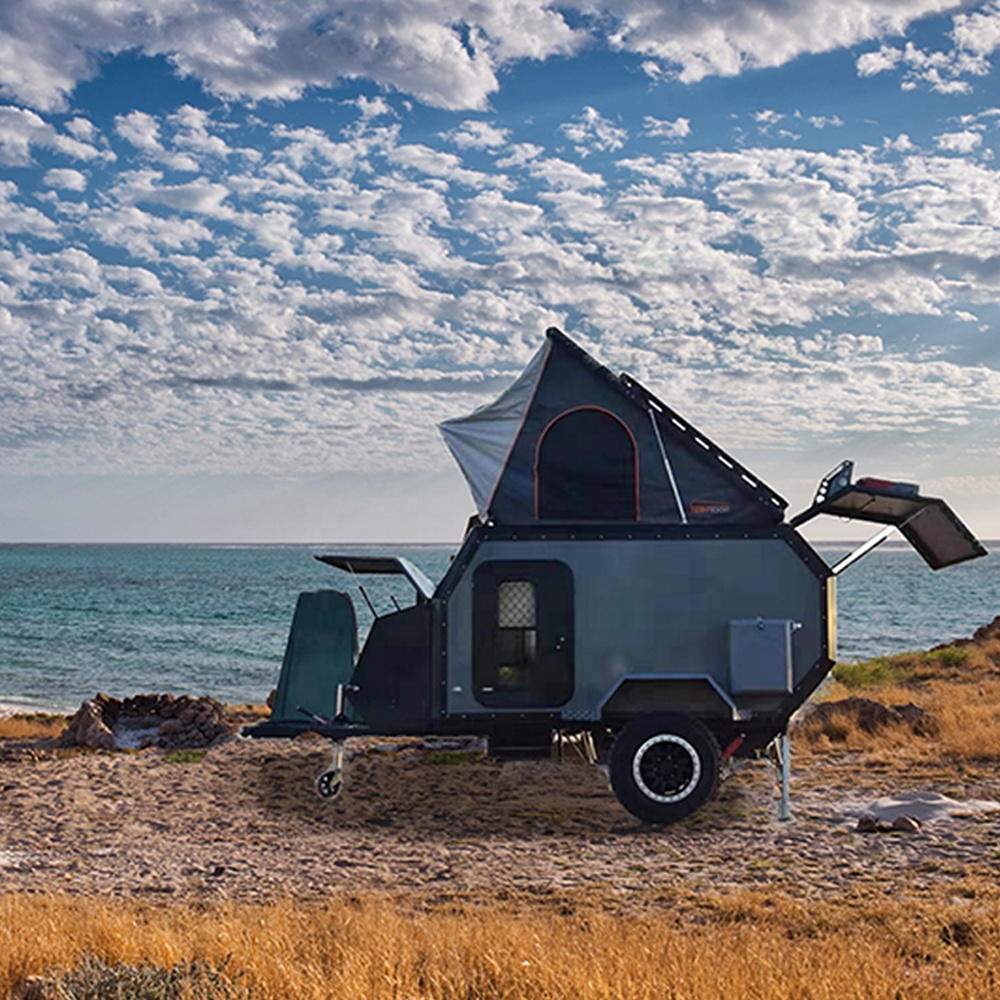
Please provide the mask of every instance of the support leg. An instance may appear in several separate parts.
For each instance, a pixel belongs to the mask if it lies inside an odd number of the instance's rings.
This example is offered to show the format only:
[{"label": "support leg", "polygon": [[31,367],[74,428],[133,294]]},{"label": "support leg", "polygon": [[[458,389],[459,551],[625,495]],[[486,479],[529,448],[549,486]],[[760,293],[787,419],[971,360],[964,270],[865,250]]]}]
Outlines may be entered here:
[{"label": "support leg", "polygon": [[338,795],[341,789],[343,780],[343,767],[344,745],[343,741],[334,741],[332,748],[331,759],[329,765],[315,780],[315,788],[318,795],[325,799],[333,799]]},{"label": "support leg", "polygon": [[778,736],[776,740],[780,764],[781,782],[781,797],[778,815],[779,821],[789,821],[791,817],[789,784],[790,780],[790,761],[791,745],[787,730]]}]

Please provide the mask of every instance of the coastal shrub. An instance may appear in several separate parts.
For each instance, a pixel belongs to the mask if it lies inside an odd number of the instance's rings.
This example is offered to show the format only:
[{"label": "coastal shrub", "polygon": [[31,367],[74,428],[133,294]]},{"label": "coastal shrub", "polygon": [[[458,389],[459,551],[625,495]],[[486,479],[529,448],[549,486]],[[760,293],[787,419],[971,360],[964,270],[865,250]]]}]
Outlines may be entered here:
[{"label": "coastal shrub", "polygon": [[174,749],[166,752],[163,758],[165,762],[172,763],[198,763],[204,760],[207,754],[207,750],[203,749]]},{"label": "coastal shrub", "polygon": [[99,957],[87,954],[75,969],[56,977],[49,992],[54,1000],[227,1000],[243,995],[236,991],[235,985],[224,976],[223,972],[203,963],[193,962],[178,962],[168,969],[145,963],[135,965],[124,963],[108,965]]},{"label": "coastal shrub", "polygon": [[831,672],[833,678],[851,691],[890,685],[902,685],[920,682],[943,676],[959,668],[972,665],[969,650],[963,646],[949,645],[925,652],[910,651],[888,656],[875,657],[870,660],[836,664]]},{"label": "coastal shrub", "polygon": [[908,659],[902,660],[900,656],[886,657],[878,657],[865,661],[856,661],[852,663],[837,663],[832,670],[832,677],[851,691],[880,686],[886,684],[897,684],[905,682],[911,674],[909,659],[906,653],[902,655]]},{"label": "coastal shrub", "polygon": [[960,646],[950,645],[928,652],[925,658],[945,668],[956,668],[965,665],[969,659],[969,653],[967,649]]}]

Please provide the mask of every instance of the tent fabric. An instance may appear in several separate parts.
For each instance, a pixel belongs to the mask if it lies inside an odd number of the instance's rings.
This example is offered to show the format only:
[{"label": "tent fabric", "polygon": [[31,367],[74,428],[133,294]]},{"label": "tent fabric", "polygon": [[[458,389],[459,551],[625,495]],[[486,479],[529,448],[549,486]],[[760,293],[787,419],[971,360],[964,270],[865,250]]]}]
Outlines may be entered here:
[{"label": "tent fabric", "polygon": [[547,342],[536,353],[518,379],[494,401],[479,408],[466,416],[445,421],[438,425],[445,442],[466,478],[481,517],[486,518],[492,493],[536,388],[552,344]]},{"label": "tent fabric", "polygon": [[482,519],[517,525],[539,521],[640,521],[670,524],[768,524],[782,521],[785,502],[628,376],[615,376],[560,331],[549,329],[546,344],[519,379],[495,402],[439,426],[446,442],[465,474]]}]

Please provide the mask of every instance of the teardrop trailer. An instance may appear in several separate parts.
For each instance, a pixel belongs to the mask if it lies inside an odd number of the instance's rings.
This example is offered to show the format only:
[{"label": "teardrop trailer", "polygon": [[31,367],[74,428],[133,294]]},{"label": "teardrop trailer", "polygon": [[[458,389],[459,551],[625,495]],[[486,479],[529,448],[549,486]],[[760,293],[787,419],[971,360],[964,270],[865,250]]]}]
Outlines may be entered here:
[{"label": "teardrop trailer", "polygon": [[[548,330],[545,343],[519,378],[492,403],[439,427],[468,482],[478,509],[446,574],[435,587],[411,562],[395,556],[321,555],[316,559],[353,575],[394,574],[412,584],[413,604],[376,617],[359,655],[354,607],[348,594],[332,590],[303,593],[298,599],[270,718],[244,732],[251,737],[293,737],[310,730],[333,740],[333,761],[315,782],[319,795],[332,798],[341,788],[344,740],[359,736],[481,736],[495,757],[549,758],[555,738],[573,737],[593,761],[607,761],[612,787],[624,808],[646,823],[669,823],[688,816],[713,796],[724,761],[757,753],[787,732],[789,719],[825,678],[835,657],[836,576],[898,528],[933,570],[987,554],[984,548],[943,500],[922,496],[913,484],[871,479],[853,481],[850,461],[823,478],[811,507],[786,522],[787,502],[627,374],[615,375],[557,329]],[[879,534],[834,566],[828,565],[796,529],[821,513],[883,524]]]}]

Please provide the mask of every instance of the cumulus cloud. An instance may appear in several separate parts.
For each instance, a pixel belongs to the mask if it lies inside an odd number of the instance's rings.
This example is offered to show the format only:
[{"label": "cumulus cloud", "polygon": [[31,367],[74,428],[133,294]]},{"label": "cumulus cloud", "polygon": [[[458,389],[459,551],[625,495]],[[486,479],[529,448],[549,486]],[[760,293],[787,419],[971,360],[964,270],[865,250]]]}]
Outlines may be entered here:
[{"label": "cumulus cloud", "polygon": [[98,149],[89,141],[82,140],[75,135],[65,135],[33,111],[24,108],[9,106],[0,106],[0,163],[10,166],[28,166],[33,160],[32,147],[53,151],[75,160],[86,161],[106,158],[109,154]]},{"label": "cumulus cloud", "polygon": [[559,126],[559,130],[574,144],[577,152],[583,157],[594,151],[612,152],[622,148],[628,136],[627,130],[615,124],[604,116],[596,109],[587,105],[575,119]]},{"label": "cumulus cloud", "polygon": [[856,63],[858,74],[864,77],[898,69],[902,70],[901,87],[907,91],[922,86],[943,94],[969,93],[973,88],[975,79],[986,76],[992,68],[990,58],[1000,45],[1000,0],[991,0],[976,11],[956,13],[950,35],[951,47],[937,50],[924,49],[909,41],[901,48],[883,43],[878,49],[861,54]]},{"label": "cumulus cloud", "polygon": [[[711,75],[736,75],[748,69],[779,66],[803,54],[823,52],[903,33],[915,20],[954,8],[953,0],[719,0],[709,5],[670,0],[650,5],[646,0],[573,0],[556,6],[549,0],[428,0],[402,5],[392,0],[313,0],[304,7],[299,0],[273,0],[264,7],[249,0],[211,0],[184,6],[165,0],[127,0],[96,6],[88,0],[8,0],[0,27],[0,93],[38,110],[64,110],[77,84],[98,74],[102,57],[128,51],[166,58],[180,75],[197,79],[209,92],[227,100],[291,100],[311,87],[331,87],[346,79],[365,78],[444,109],[484,109],[499,86],[501,70],[512,63],[569,54],[594,44],[636,54],[649,77],[694,82]],[[955,16],[954,37],[960,74],[975,73],[996,47],[996,4]],[[878,61],[894,58],[888,49],[861,56],[864,72],[875,72]],[[928,66],[912,72],[939,74],[938,86],[947,86],[950,71]],[[366,114],[380,113],[376,98]]]},{"label": "cumulus cloud", "polygon": [[825,52],[889,34],[900,34],[915,20],[953,8],[951,0],[914,0],[905,4],[892,0],[807,0],[795,4],[774,0],[721,0],[710,5],[690,4],[680,0],[651,4],[635,0],[610,0],[605,9],[618,20],[608,36],[613,45],[650,57],[661,65],[673,70],[684,82],[695,82],[709,75],[736,75],[749,68],[780,66],[802,54]]},{"label": "cumulus cloud", "polygon": [[332,86],[344,78],[366,77],[444,108],[480,108],[497,88],[498,69],[511,61],[572,53],[586,40],[586,32],[572,26],[544,0],[503,0],[485,5],[469,0],[430,1],[404,6],[385,0],[316,0],[305,7],[296,0],[275,0],[263,7],[245,0],[214,0],[183,7],[163,0],[123,0],[119,4],[96,7],[87,0],[10,0],[0,27],[0,91],[40,110],[63,109],[76,84],[97,74],[101,54],[137,50],[149,56],[166,56],[179,74],[196,78],[209,91],[225,99],[282,100],[297,98],[310,86]]},{"label": "cumulus cloud", "polygon": [[662,137],[670,139],[679,139],[687,137],[691,132],[691,124],[689,118],[679,117],[672,121],[659,119],[646,115],[643,120],[645,134],[654,137]]},{"label": "cumulus cloud", "polygon": [[843,127],[845,123],[840,117],[836,115],[830,116],[809,116],[809,122],[814,128],[821,129],[829,127]]},{"label": "cumulus cloud", "polygon": [[510,133],[508,129],[497,127],[487,122],[479,120],[466,120],[457,127],[442,135],[461,149],[479,149],[497,151],[504,147],[508,142]]},{"label": "cumulus cloud", "polygon": [[982,135],[978,130],[967,129],[959,132],[942,133],[934,138],[938,148],[946,152],[968,153],[972,152],[982,144]]},{"label": "cumulus cloud", "polygon": [[43,182],[51,187],[80,192],[85,190],[87,186],[86,176],[78,170],[68,169],[50,169],[44,174]]},{"label": "cumulus cloud", "polygon": [[[1000,287],[1000,180],[988,161],[903,142],[823,153],[777,146],[691,151],[661,143],[650,156],[648,136],[613,135],[618,156],[571,162],[551,147],[521,141],[518,129],[468,120],[443,134],[412,134],[406,116],[338,106],[336,126],[272,126],[256,158],[244,154],[262,124],[235,116],[224,126],[197,109],[122,118],[108,138],[119,168],[51,166],[47,182],[74,191],[84,179],[92,209],[73,214],[76,198],[35,197],[9,180],[0,189],[0,453],[9,472],[51,467],[97,471],[267,471],[433,468],[447,461],[434,436],[433,421],[474,406],[517,371],[553,322],[600,345],[601,357],[668,391],[670,400],[722,440],[785,448],[804,435],[839,442],[848,427],[863,433],[913,431],[913,398],[920,392],[919,428],[927,432],[1000,409],[1000,377],[994,368],[964,364],[932,344],[914,345],[878,331],[881,318],[923,327],[990,318]],[[34,113],[34,135],[69,135],[98,149],[100,134]],[[195,176],[173,176],[161,156],[181,152],[198,166]],[[592,144],[606,119],[585,114],[576,122]],[[680,123],[655,119],[645,129],[678,132]],[[954,132],[980,135],[978,117]],[[485,174],[483,151],[502,152]],[[931,372],[936,391],[919,392]]]}]

